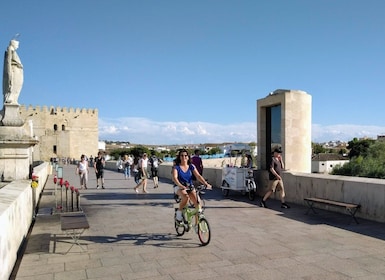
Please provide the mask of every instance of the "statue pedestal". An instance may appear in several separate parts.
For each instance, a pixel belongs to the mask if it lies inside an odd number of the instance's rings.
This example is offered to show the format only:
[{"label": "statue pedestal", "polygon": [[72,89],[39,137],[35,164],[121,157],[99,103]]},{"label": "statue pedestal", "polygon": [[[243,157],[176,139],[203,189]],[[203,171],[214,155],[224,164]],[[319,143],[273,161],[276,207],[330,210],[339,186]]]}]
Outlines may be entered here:
[{"label": "statue pedestal", "polygon": [[19,112],[19,105],[17,104],[4,104],[4,107],[2,113],[3,117],[1,121],[1,125],[6,126],[13,126],[11,127],[17,126],[21,126],[25,123],[24,122],[21,118]]},{"label": "statue pedestal", "polygon": [[38,143],[38,141],[29,136],[26,130],[23,126],[0,126],[0,177],[2,182],[6,181],[8,182],[18,180],[29,179],[31,167],[32,151],[32,147]]}]

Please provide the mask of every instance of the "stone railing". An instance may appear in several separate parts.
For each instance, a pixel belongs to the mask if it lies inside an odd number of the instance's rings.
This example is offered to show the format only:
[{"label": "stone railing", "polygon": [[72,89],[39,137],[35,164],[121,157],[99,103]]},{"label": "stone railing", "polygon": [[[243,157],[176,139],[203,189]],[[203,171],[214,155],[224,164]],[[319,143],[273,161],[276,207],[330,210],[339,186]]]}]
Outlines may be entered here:
[{"label": "stone railing", "polygon": [[[304,198],[309,197],[317,197],[358,204],[361,204],[361,209],[357,212],[356,217],[360,217],[366,219],[381,222],[385,222],[385,180],[368,178],[317,174],[293,173],[286,171],[283,175],[286,193],[286,201],[301,205],[305,205]],[[203,176],[215,187],[220,187],[222,184],[222,168],[205,168]],[[266,192],[268,184],[268,172],[264,170],[254,170],[254,177],[258,185],[258,193],[260,197]],[[165,163],[161,163],[159,170],[159,177],[171,179],[171,164]],[[331,208],[328,210],[343,213],[347,213],[342,209]],[[278,194],[275,199],[279,199]]]},{"label": "stone railing", "polygon": [[44,163],[34,168],[34,174],[39,177],[39,184],[37,188],[33,189],[31,186],[31,180],[20,180],[11,182],[0,189],[0,243],[0,279],[9,279],[17,259],[17,254],[21,245],[24,241],[27,235],[33,219],[35,210],[47,178],[51,171],[51,165],[48,163]]}]

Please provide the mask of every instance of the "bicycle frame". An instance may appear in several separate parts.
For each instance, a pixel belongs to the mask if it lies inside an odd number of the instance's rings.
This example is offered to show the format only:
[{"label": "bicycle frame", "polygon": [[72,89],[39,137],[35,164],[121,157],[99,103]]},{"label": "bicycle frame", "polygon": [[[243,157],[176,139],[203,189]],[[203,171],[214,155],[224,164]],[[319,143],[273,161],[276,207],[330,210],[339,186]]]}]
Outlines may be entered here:
[{"label": "bicycle frame", "polygon": [[178,236],[182,236],[186,232],[187,232],[194,227],[195,231],[198,235],[199,239],[204,247],[210,242],[211,236],[210,231],[210,227],[207,220],[204,215],[203,212],[196,208],[189,208],[189,203],[188,201],[182,210],[183,221],[176,221],[176,212],[179,208],[179,205],[177,204],[174,205],[175,212],[174,216],[175,224],[175,228]]},{"label": "bicycle frame", "polygon": [[190,208],[186,205],[183,210],[182,213],[183,217],[184,215],[185,224],[187,221],[187,223],[190,229],[192,225],[193,216],[194,218],[195,216],[195,225],[197,222],[200,214],[202,215],[203,215],[202,211],[201,213],[198,212],[198,209],[195,208],[193,209]]}]

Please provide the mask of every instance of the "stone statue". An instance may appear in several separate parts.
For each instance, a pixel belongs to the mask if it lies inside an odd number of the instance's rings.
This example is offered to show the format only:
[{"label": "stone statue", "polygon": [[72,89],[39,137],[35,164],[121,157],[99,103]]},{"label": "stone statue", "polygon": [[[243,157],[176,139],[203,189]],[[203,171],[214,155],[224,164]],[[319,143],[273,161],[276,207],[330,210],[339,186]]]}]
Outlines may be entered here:
[{"label": "stone statue", "polygon": [[18,105],[18,98],[23,85],[23,66],[18,55],[16,51],[18,49],[19,43],[17,40],[11,40],[9,45],[5,53],[4,60],[3,84],[4,104],[11,104]]}]

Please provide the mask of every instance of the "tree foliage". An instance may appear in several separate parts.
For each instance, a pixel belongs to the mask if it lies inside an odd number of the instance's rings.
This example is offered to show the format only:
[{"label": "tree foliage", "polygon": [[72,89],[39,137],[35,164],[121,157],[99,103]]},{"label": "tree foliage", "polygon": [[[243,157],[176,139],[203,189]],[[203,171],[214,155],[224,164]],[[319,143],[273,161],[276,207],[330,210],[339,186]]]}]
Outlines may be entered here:
[{"label": "tree foliage", "polygon": [[348,142],[351,149],[349,153],[350,161],[342,166],[337,166],[332,170],[332,174],[337,175],[353,176],[373,178],[378,178],[385,179],[385,142],[381,141],[369,140],[357,140],[356,138],[349,142]]},{"label": "tree foliage", "polygon": [[354,139],[348,142],[348,147],[347,147],[350,151],[348,155],[350,159],[354,157],[356,157],[361,156],[366,157],[367,154],[370,146],[375,143],[375,140],[369,139],[357,140],[359,139],[355,138]]},{"label": "tree foliage", "polygon": [[[139,157],[144,153],[151,154],[152,150],[144,146],[140,145],[130,148],[120,148],[112,150],[109,153],[113,158],[118,159],[119,157],[123,157],[126,153],[128,155],[132,155],[135,157]],[[161,158],[163,158],[160,154],[156,152],[156,155]]]},{"label": "tree foliage", "polygon": [[326,149],[320,144],[316,143],[312,143],[312,150],[313,154],[318,154],[327,152],[326,151]]}]

